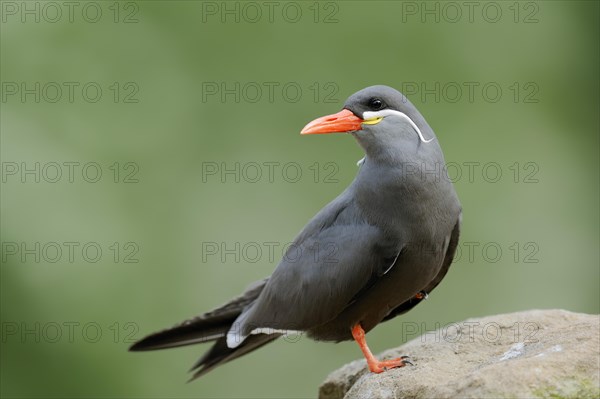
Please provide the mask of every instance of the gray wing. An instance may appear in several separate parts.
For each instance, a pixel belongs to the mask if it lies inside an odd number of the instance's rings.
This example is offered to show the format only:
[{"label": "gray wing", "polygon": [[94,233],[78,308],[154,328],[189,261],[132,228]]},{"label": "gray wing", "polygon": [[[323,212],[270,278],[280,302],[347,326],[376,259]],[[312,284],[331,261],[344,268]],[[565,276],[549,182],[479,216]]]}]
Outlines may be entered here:
[{"label": "gray wing", "polygon": [[369,282],[386,273],[394,263],[401,249],[401,244],[388,237],[377,227],[368,224],[363,220],[350,195],[346,192],[336,199],[317,214],[295,240],[274,272],[255,304],[236,321],[242,335],[246,335],[256,328],[268,328],[284,330],[305,330],[326,322],[338,315]]},{"label": "gray wing", "polygon": [[[450,236],[445,256],[440,270],[433,280],[422,290],[425,294],[429,294],[441,281],[445,276],[449,268],[453,261],[460,235],[460,226],[462,214],[460,214]],[[409,311],[421,302],[424,298],[413,297],[392,310],[383,320],[384,322]]]}]

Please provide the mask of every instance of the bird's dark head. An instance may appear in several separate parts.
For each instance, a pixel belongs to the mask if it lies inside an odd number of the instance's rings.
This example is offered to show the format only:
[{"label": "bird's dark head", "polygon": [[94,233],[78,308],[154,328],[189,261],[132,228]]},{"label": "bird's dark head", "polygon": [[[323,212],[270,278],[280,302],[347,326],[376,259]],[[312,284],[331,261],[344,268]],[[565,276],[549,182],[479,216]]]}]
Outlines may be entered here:
[{"label": "bird's dark head", "polygon": [[321,134],[338,132],[343,133],[350,133],[355,136],[359,143],[369,155],[370,152],[380,152],[385,149],[400,148],[406,149],[429,143],[435,139],[434,133],[417,109],[402,93],[388,86],[379,85],[366,88],[350,96],[340,112],[316,119],[305,126],[300,134]]}]

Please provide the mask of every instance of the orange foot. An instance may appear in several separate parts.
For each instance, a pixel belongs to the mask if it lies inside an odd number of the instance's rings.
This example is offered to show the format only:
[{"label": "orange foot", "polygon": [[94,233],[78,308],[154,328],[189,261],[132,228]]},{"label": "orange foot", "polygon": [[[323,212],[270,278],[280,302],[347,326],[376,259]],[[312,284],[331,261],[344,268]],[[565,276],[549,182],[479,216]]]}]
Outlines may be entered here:
[{"label": "orange foot", "polygon": [[376,373],[380,373],[389,369],[403,367],[408,364],[413,365],[408,359],[408,356],[403,356],[399,358],[395,359],[380,361],[375,358],[368,347],[366,342],[365,333],[360,324],[356,324],[352,329],[352,333],[353,337],[360,347],[366,359],[370,371]]},{"label": "orange foot", "polygon": [[370,371],[376,373],[380,373],[389,369],[396,368],[404,367],[408,364],[413,365],[413,363],[408,360],[408,356],[404,356],[395,359],[380,361],[368,362],[368,364]]}]

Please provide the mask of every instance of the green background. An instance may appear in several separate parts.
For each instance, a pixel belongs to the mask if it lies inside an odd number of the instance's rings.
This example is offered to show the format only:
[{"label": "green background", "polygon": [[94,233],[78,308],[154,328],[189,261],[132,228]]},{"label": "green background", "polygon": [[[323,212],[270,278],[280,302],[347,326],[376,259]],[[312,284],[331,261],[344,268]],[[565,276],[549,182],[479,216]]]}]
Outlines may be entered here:
[{"label": "green background", "polygon": [[[53,23],[55,11],[42,2],[26,2],[33,9],[39,6],[40,20],[10,8],[24,3],[3,1],[1,35],[1,153],[4,176],[1,197],[2,264],[1,269],[1,393],[3,397],[144,398],[315,397],[318,386],[330,371],[361,356],[355,343],[323,344],[304,339],[278,342],[223,367],[188,385],[186,371],[208,346],[200,346],[150,353],[127,353],[130,341],[221,304],[253,281],[269,274],[278,260],[269,258],[264,243],[277,242],[276,255],[318,210],[351,183],[362,152],[351,137],[340,135],[300,137],[299,131],[312,118],[339,111],[348,95],[372,83],[419,90],[408,95],[436,132],[452,169],[464,211],[461,256],[429,300],[407,315],[379,326],[368,337],[375,352],[398,345],[415,336],[406,333],[411,325],[422,331],[472,317],[537,308],[559,308],[588,313],[599,313],[599,114],[599,2],[554,1],[477,3],[471,21],[465,6],[460,17],[447,3],[347,1],[316,4],[312,2],[279,3],[270,21],[264,1],[256,3],[264,15],[255,22],[255,10],[230,1],[227,8],[239,7],[240,16],[203,13],[225,5],[195,1],[145,1],[116,4],[102,1],[86,7],[88,20],[98,5],[103,14],[96,24],[81,17],[85,2],[77,3],[71,23],[67,14]],[[213,82],[246,87],[237,103],[234,95],[208,95],[204,89]],[[236,183],[234,175],[203,176],[203,168],[214,164],[247,169]],[[202,246],[212,242],[232,248],[239,242],[238,256],[207,255]],[[64,166],[62,178],[52,184],[52,164],[80,162],[70,183]],[[94,184],[83,180],[81,166],[92,161],[101,166],[102,178]],[[72,263],[65,253],[54,263],[51,242],[66,248],[64,242],[78,242]],[[72,103],[65,92],[56,103],[52,83],[78,82]],[[279,161],[271,182],[264,173],[255,183],[252,166]],[[96,103],[84,99],[81,88],[90,81],[102,87],[102,96]],[[101,260],[93,263],[80,252],[87,242],[102,248]],[[40,82],[40,97],[8,93],[23,82],[30,88]],[[33,168],[40,163],[40,177],[7,173],[12,166]],[[40,242],[39,261],[32,255],[13,254],[14,244],[33,248]],[[303,173],[295,183],[295,169],[282,170],[289,161]],[[125,255],[136,249],[137,263],[125,263]],[[277,85],[271,102],[264,82]],[[474,98],[468,98],[467,84],[475,85]],[[439,7],[437,16],[418,12]],[[256,84],[265,90],[254,102]],[[455,102],[456,86],[463,88],[462,97]],[[123,182],[130,171],[137,182]],[[114,183],[114,162],[120,171]],[[476,165],[469,179],[468,163]],[[303,14],[293,23],[297,7]],[[256,260],[256,245],[264,251]],[[303,89],[297,99],[293,87]],[[407,14],[415,5],[418,15]]]}]

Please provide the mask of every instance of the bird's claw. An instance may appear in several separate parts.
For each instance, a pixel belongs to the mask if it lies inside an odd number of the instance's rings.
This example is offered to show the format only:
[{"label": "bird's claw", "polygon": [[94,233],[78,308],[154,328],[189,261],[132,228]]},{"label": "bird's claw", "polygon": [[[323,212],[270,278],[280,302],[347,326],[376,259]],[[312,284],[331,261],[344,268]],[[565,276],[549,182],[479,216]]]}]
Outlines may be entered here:
[{"label": "bird's claw", "polygon": [[378,362],[369,363],[369,367],[370,371],[376,373],[380,373],[394,368],[398,368],[406,366],[407,364],[414,365],[409,359],[409,356],[402,356],[399,358],[389,360],[377,361]]},{"label": "bird's claw", "polygon": [[400,360],[405,364],[403,365],[409,364],[413,366],[415,365],[409,360],[407,360],[411,358],[410,357],[405,355],[406,356],[402,356],[398,359]]}]

